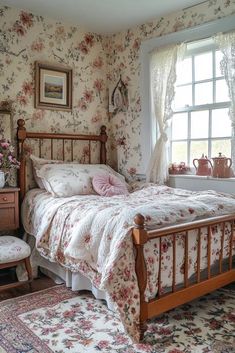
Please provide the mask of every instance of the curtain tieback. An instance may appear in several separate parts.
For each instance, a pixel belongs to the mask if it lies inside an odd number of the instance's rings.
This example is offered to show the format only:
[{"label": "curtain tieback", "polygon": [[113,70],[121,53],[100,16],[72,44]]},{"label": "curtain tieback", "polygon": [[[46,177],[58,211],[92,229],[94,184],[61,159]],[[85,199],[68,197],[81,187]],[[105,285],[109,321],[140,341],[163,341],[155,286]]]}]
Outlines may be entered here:
[{"label": "curtain tieback", "polygon": [[168,140],[168,137],[166,132],[162,132],[160,138],[165,142],[169,141]]}]

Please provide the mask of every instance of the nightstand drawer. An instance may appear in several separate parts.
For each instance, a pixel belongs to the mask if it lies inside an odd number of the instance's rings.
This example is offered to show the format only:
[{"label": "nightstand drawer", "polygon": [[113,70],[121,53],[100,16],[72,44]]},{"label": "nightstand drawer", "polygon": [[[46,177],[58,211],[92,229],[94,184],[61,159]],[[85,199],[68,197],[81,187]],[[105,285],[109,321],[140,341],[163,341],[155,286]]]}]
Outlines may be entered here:
[{"label": "nightstand drawer", "polygon": [[19,190],[18,188],[10,187],[5,187],[0,189],[0,230],[1,232],[7,230],[15,230],[19,228],[19,209],[18,196]]},{"label": "nightstand drawer", "polygon": [[17,229],[19,225],[18,222],[17,216],[15,211],[15,207],[9,207],[5,208],[0,208],[0,229],[5,229],[3,230],[12,229]]},{"label": "nightstand drawer", "polygon": [[15,194],[14,192],[10,192],[8,193],[1,193],[0,196],[0,204],[10,203],[14,203],[15,201]]}]

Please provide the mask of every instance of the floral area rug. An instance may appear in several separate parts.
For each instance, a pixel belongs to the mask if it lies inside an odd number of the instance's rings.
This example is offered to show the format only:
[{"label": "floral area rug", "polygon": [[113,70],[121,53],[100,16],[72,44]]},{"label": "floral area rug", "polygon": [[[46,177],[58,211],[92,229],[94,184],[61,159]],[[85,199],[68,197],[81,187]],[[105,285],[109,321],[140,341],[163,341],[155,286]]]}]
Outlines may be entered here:
[{"label": "floral area rug", "polygon": [[95,353],[99,352],[116,353],[140,353],[144,352],[155,353],[235,353],[235,291],[222,289],[180,307],[160,316],[154,320],[149,321],[148,328],[145,338],[145,343],[135,345],[125,333],[116,314],[108,310],[104,302],[97,300],[87,292],[81,294],[73,292],[63,286],[57,286],[49,289],[17,298],[4,301],[0,303],[0,353]]}]

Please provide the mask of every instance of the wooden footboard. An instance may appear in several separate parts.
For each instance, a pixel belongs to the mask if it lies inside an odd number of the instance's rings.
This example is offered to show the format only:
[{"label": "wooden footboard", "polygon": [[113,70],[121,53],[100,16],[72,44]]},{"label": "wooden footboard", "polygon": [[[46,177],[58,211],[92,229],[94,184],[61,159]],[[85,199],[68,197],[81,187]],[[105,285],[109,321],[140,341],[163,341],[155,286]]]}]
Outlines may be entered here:
[{"label": "wooden footboard", "polygon": [[[136,272],[140,295],[140,322],[139,326],[140,334],[140,340],[143,339],[146,328],[146,320],[208,293],[235,281],[235,270],[232,259],[233,251],[233,244],[235,240],[235,214],[215,217],[177,225],[162,228],[155,230],[147,230],[144,223],[145,219],[140,213],[134,217],[134,227],[132,233],[133,240],[136,250]],[[145,301],[145,291],[147,284],[147,268],[144,256],[144,246],[148,241],[159,238],[159,268],[158,277],[156,280],[156,285],[158,289],[158,293],[156,297],[148,302]],[[171,237],[172,241],[172,265],[173,273],[171,287],[169,292],[162,294],[161,288],[162,270],[162,237]],[[212,227],[218,225],[222,227],[222,231],[219,256],[218,274],[211,274],[211,259]],[[197,235],[197,264],[196,277],[194,283],[190,283],[189,278],[189,254],[188,235],[191,230],[195,230]],[[177,255],[176,236],[180,234],[184,234],[184,280],[182,285],[179,289],[176,282],[176,261]],[[206,279],[201,277],[201,229],[207,227],[207,258]],[[229,250],[228,265],[226,269],[223,268],[223,253],[225,238],[225,224],[231,223],[231,233],[229,239]]]}]

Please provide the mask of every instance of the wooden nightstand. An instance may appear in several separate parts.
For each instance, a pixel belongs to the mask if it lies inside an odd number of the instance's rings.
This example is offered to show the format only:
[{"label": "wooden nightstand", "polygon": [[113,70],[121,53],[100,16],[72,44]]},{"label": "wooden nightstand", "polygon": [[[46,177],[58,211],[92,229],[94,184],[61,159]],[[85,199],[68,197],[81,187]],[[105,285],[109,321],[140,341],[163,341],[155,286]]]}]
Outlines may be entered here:
[{"label": "wooden nightstand", "polygon": [[5,187],[7,188],[1,188],[0,191],[0,231],[9,230],[14,230],[19,228],[19,188],[9,187]]}]

